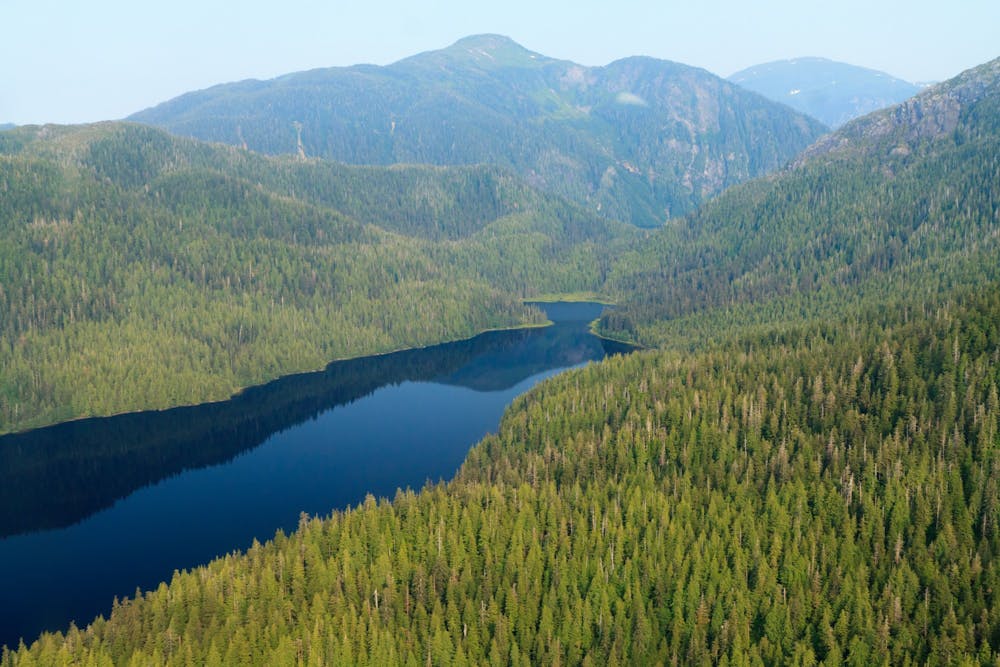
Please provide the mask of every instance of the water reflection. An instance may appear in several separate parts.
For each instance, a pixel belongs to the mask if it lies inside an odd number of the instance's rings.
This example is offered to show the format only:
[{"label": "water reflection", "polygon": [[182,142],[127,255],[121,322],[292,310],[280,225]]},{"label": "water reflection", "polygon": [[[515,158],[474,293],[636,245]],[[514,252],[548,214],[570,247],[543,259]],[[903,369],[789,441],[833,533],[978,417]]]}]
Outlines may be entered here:
[{"label": "water reflection", "polygon": [[0,538],[0,589],[5,592],[0,611],[0,644],[15,644],[19,637],[33,638],[40,630],[64,628],[71,618],[86,620],[109,609],[113,595],[127,595],[169,577],[174,568],[189,567],[294,526],[300,511],[322,514],[361,501],[366,493],[391,497],[397,487],[419,488],[425,481],[451,477],[472,443],[494,428],[509,401],[549,374],[626,349],[588,334],[585,324],[599,315],[600,305],[575,304],[545,307],[556,324],[548,328],[489,333],[458,343],[332,364],[324,371],[288,377],[247,391],[227,402],[75,422],[0,438]]}]

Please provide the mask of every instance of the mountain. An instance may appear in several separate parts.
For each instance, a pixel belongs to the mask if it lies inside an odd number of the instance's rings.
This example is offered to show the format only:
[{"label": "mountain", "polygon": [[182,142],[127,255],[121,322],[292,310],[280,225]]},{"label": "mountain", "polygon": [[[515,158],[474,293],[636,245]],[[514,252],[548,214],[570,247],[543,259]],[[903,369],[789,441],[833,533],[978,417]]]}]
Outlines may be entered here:
[{"label": "mountain", "polygon": [[9,123],[0,123],[0,131],[3,131],[15,128],[16,126],[15,124]]},{"label": "mountain", "polygon": [[831,159],[870,157],[890,162],[894,159],[935,155],[947,147],[992,140],[1000,127],[998,95],[1000,91],[1000,58],[962,73],[953,79],[934,86],[894,107],[846,125],[839,131],[821,138],[801,154],[793,163],[799,166]]},{"label": "mountain", "polygon": [[902,104],[859,118],[817,141],[782,173],[731,189],[682,222],[661,230],[645,241],[638,255],[625,255],[611,271],[615,291],[630,303],[606,317],[605,330],[653,344],[704,342],[706,337],[724,336],[740,324],[759,324],[828,317],[831,312],[904,298],[914,303],[929,302],[958,285],[973,286],[1000,277],[1000,239],[996,195],[1000,188],[996,157],[1000,152],[1000,58],[926,90]]},{"label": "mountain", "polygon": [[193,92],[130,116],[130,120],[155,125],[176,134],[227,143],[265,153],[315,156],[356,164],[426,163],[439,165],[494,164],[520,174],[531,185],[569,198],[606,217],[651,227],[689,211],[726,187],[780,167],[825,130],[818,123],[751,94],[703,70],[649,58],[627,58],[603,67],[586,67],[534,53],[499,35],[481,35],[461,40],[446,49],[416,55],[385,67],[362,65],[294,73],[268,81],[242,81]]},{"label": "mountain", "polygon": [[899,107],[855,120],[784,172],[731,189],[695,214],[650,234],[608,268],[609,280],[625,303],[601,324],[627,325],[662,348],[608,360],[554,377],[512,403],[496,432],[473,449],[454,480],[317,518],[302,515],[297,531],[175,576],[156,589],[117,603],[109,616],[0,655],[1,667],[30,664],[648,664],[995,664],[1000,658],[1000,234],[996,193],[1000,191],[1000,59],[964,73]]},{"label": "mountain", "polygon": [[924,87],[891,76],[883,72],[816,57],[806,57],[772,62],[751,67],[732,74],[728,80],[777,102],[781,102],[830,126],[836,128],[852,119],[900,102],[918,93]]},{"label": "mountain", "polygon": [[80,417],[224,399],[240,388],[290,373],[320,368],[332,360],[463,338],[486,329],[541,321],[543,314],[520,303],[523,295],[598,290],[617,241],[635,232],[632,227],[607,221],[553,195],[542,193],[494,166],[359,168],[316,160],[265,156],[170,135],[152,127],[121,122],[71,127],[21,127],[0,136],[0,326],[0,433]]}]

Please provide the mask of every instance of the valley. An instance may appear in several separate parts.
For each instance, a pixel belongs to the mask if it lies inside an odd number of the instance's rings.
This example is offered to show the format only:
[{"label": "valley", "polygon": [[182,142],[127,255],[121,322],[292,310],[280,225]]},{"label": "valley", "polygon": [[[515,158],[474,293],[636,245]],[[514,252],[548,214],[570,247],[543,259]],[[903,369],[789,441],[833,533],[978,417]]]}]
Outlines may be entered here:
[{"label": "valley", "polygon": [[113,599],[129,596],[138,588],[154,588],[176,569],[193,566],[296,529],[303,513],[317,515],[361,504],[367,496],[392,497],[400,489],[420,489],[425,483],[452,478],[473,443],[495,430],[504,407],[516,396],[559,371],[631,349],[589,335],[586,327],[603,309],[594,303],[545,305],[553,326],[489,333],[455,343],[335,363],[320,372],[289,377],[245,391],[231,400],[198,406],[71,422],[0,439],[0,466],[10,478],[0,491],[0,582],[7,602],[0,611],[0,644],[15,645],[19,639],[68,625],[71,620],[111,613]]},{"label": "valley", "polygon": [[[251,482],[243,503],[285,514],[84,614],[60,630],[15,647],[12,639],[0,664],[991,664],[1000,659],[1000,60],[992,60],[833,129],[705,72],[648,57],[585,68],[485,34],[390,64],[302,72],[191,92],[116,123],[19,127],[0,133],[0,459],[21,486],[9,486],[0,549],[40,529],[86,526],[95,515],[126,511],[134,499],[192,478],[181,468],[251,464],[255,452],[270,452],[257,477],[205,482],[208,495],[178,490],[174,504],[216,493]],[[363,410],[366,393],[398,392],[400,412],[420,413],[423,397],[439,391],[448,428],[477,411],[450,392],[501,393],[487,423],[448,454],[420,455],[442,436],[404,446],[408,433],[395,430],[370,462],[345,461],[326,467],[306,452],[325,436],[301,436],[295,428],[318,429],[327,408]],[[356,471],[398,463],[424,479],[391,480],[360,498],[322,498],[301,514],[257,493],[278,478],[278,449],[318,473],[315,485],[348,488]],[[331,361],[469,338],[448,346],[341,363],[218,402],[267,379],[323,368]],[[552,308],[585,308],[570,338]],[[525,350],[529,341],[563,341],[501,362],[499,349]],[[51,506],[31,488],[61,488],[66,507]],[[583,330],[643,348],[626,356]],[[567,295],[616,304],[545,306]],[[73,445],[51,434],[97,426]],[[151,522],[150,537],[192,542]],[[106,480],[98,493],[70,469]],[[366,416],[366,424],[393,426],[394,417]],[[217,431],[244,436],[213,445]]]},{"label": "valley", "polygon": [[67,419],[220,400],[245,387],[284,375],[323,367],[328,361],[465,338],[485,330],[543,322],[540,312],[523,306],[519,298],[536,293],[598,289],[611,253],[635,233],[630,227],[591,216],[566,201],[541,193],[493,168],[364,168],[263,157],[182,139],[136,125],[114,123],[74,128],[25,128],[0,136],[0,199],[7,214],[0,243],[0,305],[8,315],[0,324],[0,433]]}]

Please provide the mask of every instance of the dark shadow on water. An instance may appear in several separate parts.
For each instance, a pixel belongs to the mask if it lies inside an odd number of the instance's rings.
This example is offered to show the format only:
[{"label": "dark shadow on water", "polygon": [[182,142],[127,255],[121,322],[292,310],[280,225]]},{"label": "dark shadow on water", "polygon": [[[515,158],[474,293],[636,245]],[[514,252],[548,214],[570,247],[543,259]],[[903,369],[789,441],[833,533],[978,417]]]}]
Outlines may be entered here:
[{"label": "dark shadow on water", "polygon": [[333,408],[360,399],[380,387],[411,381],[430,381],[489,392],[506,389],[531,376],[555,368],[569,367],[627,349],[615,343],[580,333],[579,321],[560,322],[548,328],[490,332],[465,341],[379,356],[332,363],[324,371],[289,376],[245,391],[230,400],[188,407],[74,421],[28,432],[0,437],[0,469],[6,481],[0,487],[0,537],[72,525],[142,487],[184,471],[222,463],[264,442],[267,438]]},{"label": "dark shadow on water", "polygon": [[184,471],[223,463],[265,441],[268,437],[334,408],[366,396],[379,387],[410,381],[428,381],[444,372],[460,369],[478,356],[503,350],[538,336],[534,330],[489,333],[458,343],[334,363],[321,372],[289,376],[245,391],[228,401],[166,410],[80,420],[0,438],[0,467],[7,481],[0,489],[0,537],[37,530],[68,526],[108,506],[137,489]]},{"label": "dark shadow on water", "polygon": [[[481,434],[494,429],[504,404],[547,374],[631,349],[588,334],[587,325],[602,309],[596,304],[546,304],[553,327],[487,333],[466,341],[330,364],[324,371],[291,376],[247,390],[227,402],[77,421],[0,438],[0,539],[0,587],[5,588],[0,613],[0,644],[15,645],[19,637],[33,638],[43,629],[64,627],[72,617],[81,622],[108,610],[113,595],[126,595],[168,577],[173,567],[187,567],[233,549],[246,547],[250,538],[268,539],[301,510],[327,512],[362,500],[365,492],[389,496],[396,487],[419,487],[424,480],[450,477],[468,449]],[[441,423],[415,444],[403,444],[409,418]],[[321,467],[311,480],[294,465]],[[344,406],[353,406],[354,417],[338,417]],[[120,546],[119,563],[106,554]],[[399,421],[401,432],[391,431],[392,421]],[[36,566],[39,572],[15,571]]]}]

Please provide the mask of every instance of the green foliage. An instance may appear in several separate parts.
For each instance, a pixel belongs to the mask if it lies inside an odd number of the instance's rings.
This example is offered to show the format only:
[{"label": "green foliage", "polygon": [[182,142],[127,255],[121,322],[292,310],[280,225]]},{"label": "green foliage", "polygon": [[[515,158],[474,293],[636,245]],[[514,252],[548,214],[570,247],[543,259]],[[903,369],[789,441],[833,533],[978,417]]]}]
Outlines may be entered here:
[{"label": "green foliage", "polygon": [[606,317],[601,328],[610,333],[632,337],[645,344],[689,346],[722,339],[745,326],[827,319],[845,311],[904,299],[914,305],[933,302],[959,285],[975,285],[997,278],[1000,253],[1000,160],[999,108],[1000,60],[932,90],[901,107],[859,120],[819,143],[796,167],[776,176],[733,188],[683,221],[658,231],[634,251],[617,259],[609,274],[609,292],[621,294],[626,307]]},{"label": "green foliage", "polygon": [[806,662],[880,664],[990,662],[998,658],[1000,550],[1000,398],[1000,284],[993,283],[974,296],[942,304],[925,316],[885,310],[859,329],[838,325],[785,329],[694,356],[659,351],[618,358],[558,377],[514,402],[497,433],[473,450],[456,481],[418,493],[400,492],[391,503],[368,498],[362,506],[321,520],[303,516],[298,531],[175,577],[170,584],[118,604],[109,618],[63,635],[46,634],[33,646],[5,656],[4,665],[94,660],[197,665],[217,657],[228,664],[397,664],[407,662],[483,664],[710,664]]},{"label": "green foliage", "polygon": [[[403,238],[328,211],[308,237],[339,233],[351,251],[343,257],[321,241],[287,241],[287,229],[226,246],[240,216],[262,235],[267,215],[220,216],[213,229],[213,263],[201,279],[239,295],[248,310],[263,287],[243,269],[258,247],[276,248],[295,261],[357,261],[369,299],[397,304],[382,285],[415,272],[421,303],[439,302],[459,286],[474,291],[488,275],[511,293],[532,288],[573,291],[573,282],[611,285],[625,306],[606,317],[601,326],[666,348],[608,360],[549,380],[513,403],[497,432],[473,449],[456,480],[317,519],[303,516],[297,531],[174,577],[170,583],[117,604],[110,616],[2,654],[1,667],[34,664],[810,664],[997,664],[1000,654],[1000,289],[998,236],[1000,60],[918,97],[911,105],[855,123],[817,146],[789,173],[735,190],[689,219],[628,248],[607,246],[601,226],[574,227],[575,216],[510,214],[484,225],[448,226],[426,238]],[[102,186],[85,170],[23,156],[6,159],[20,177],[0,181],[0,193],[29,215],[0,269],[32,286],[59,274],[59,249],[75,242],[75,210],[102,206]],[[143,297],[167,290],[174,266],[203,266],[142,231],[179,228],[178,217],[131,215],[132,207],[155,203],[162,175],[115,202],[115,218],[129,223],[115,247],[146,249],[142,265],[116,284],[113,271],[100,284],[115,290],[147,275]],[[263,181],[237,177],[206,181],[224,211],[265,205],[245,187]],[[315,312],[326,272],[297,271],[287,290],[294,314]],[[80,318],[35,301],[18,311],[17,332],[27,341],[44,318]],[[320,200],[291,197],[260,184],[300,215]],[[222,319],[206,341],[231,340],[238,319]],[[64,291],[21,288],[20,295],[83,294],[70,277]],[[348,297],[334,312],[372,314]],[[178,301],[164,311],[182,319],[189,310]],[[403,325],[379,319],[372,333]],[[454,312],[467,314],[478,300],[472,297]],[[153,317],[133,298],[136,317]],[[62,197],[37,198],[40,185]],[[285,294],[279,280],[262,294]],[[569,271],[550,265],[567,256]]]},{"label": "green foliage", "polygon": [[[494,168],[350,168],[322,162],[298,163],[172,138],[158,130],[135,125],[105,124],[78,128],[23,128],[7,134],[0,155],[0,376],[0,433],[66,419],[222,399],[246,386],[292,372],[317,369],[332,360],[467,337],[481,330],[538,322],[541,314],[523,306],[518,298],[536,293],[600,289],[617,238],[629,229],[606,223],[567,203],[539,193]],[[358,215],[360,220],[345,215],[335,205]]]}]

